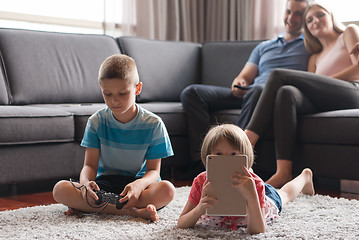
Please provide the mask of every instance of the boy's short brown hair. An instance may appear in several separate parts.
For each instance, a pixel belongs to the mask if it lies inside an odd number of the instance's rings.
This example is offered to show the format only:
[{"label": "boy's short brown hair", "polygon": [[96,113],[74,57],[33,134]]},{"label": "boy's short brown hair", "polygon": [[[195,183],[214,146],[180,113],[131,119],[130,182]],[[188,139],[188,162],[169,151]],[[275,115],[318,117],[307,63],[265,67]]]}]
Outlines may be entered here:
[{"label": "boy's short brown hair", "polygon": [[131,83],[138,84],[139,82],[139,78],[135,61],[130,57],[126,55],[122,54],[115,54],[105,59],[101,66],[100,65],[98,80],[100,84],[102,80],[107,79],[119,78],[120,79],[125,80]]}]

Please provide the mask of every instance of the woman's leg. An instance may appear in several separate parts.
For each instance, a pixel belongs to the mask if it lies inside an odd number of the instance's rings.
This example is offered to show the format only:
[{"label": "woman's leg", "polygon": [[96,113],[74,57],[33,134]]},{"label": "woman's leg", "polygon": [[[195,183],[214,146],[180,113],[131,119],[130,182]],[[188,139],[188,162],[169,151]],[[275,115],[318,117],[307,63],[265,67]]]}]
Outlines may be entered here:
[{"label": "woman's leg", "polygon": [[274,115],[274,135],[277,160],[277,168],[276,173],[266,182],[273,186],[279,188],[292,179],[292,158],[296,142],[297,122],[297,116],[301,114],[306,114],[315,112],[316,110],[312,103],[308,99],[300,90],[292,86],[287,85],[281,87],[278,91],[275,102]]},{"label": "woman's leg", "polygon": [[[359,88],[352,84],[352,83],[340,80],[307,72],[283,69],[277,69],[272,72],[259,99],[258,103],[254,111],[252,118],[247,126],[247,130],[256,133],[260,137],[270,125],[273,120],[274,109],[276,96],[279,88],[285,85],[290,85],[295,87],[300,90],[319,111],[326,111],[350,108],[359,108]],[[255,145],[255,141],[250,139]]]},{"label": "woman's leg", "polygon": [[[253,146],[268,127],[273,120],[274,122],[274,127],[277,156],[277,173],[267,182],[272,184],[276,187],[279,187],[292,178],[289,172],[291,172],[291,161],[296,138],[297,120],[297,113],[299,114],[359,107],[359,88],[352,83],[311,73],[291,70],[278,69],[272,72],[263,91],[250,122],[247,127],[246,133]],[[292,91],[282,91],[288,93],[288,100],[283,100],[281,96],[277,96],[281,89],[292,89]],[[281,88],[286,85],[296,87],[294,88],[287,87]]]},{"label": "woman's leg", "polygon": [[281,187],[288,182],[292,180],[292,161],[290,160],[281,159],[277,159],[276,163],[277,165],[275,174],[270,177],[266,182],[276,188],[280,188]]}]

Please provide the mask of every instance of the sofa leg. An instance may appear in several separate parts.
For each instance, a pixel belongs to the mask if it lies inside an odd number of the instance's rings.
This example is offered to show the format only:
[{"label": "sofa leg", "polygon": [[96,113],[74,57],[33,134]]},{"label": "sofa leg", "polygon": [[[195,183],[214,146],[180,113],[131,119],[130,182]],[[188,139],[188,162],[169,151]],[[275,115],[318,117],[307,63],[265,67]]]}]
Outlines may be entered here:
[{"label": "sofa leg", "polygon": [[12,196],[17,195],[18,189],[17,185],[16,183],[13,183],[9,184],[8,188],[8,192],[10,196]]}]

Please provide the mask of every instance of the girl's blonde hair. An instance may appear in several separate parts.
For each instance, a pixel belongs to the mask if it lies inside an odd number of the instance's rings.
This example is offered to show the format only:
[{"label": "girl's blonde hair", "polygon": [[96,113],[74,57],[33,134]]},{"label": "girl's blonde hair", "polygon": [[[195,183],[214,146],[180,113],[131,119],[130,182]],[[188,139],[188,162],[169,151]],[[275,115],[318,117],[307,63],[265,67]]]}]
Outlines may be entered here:
[{"label": "girl's blonde hair", "polygon": [[322,49],[322,45],[318,39],[311,34],[307,26],[306,19],[306,17],[309,11],[310,10],[315,6],[316,6],[322,9],[328,13],[331,17],[333,23],[333,27],[334,31],[340,34],[344,31],[345,27],[344,25],[337,21],[332,12],[326,7],[322,4],[316,3],[310,3],[306,9],[303,15],[303,19],[304,19],[303,23],[304,35],[304,44],[307,50],[310,54],[319,53]]},{"label": "girl's blonde hair", "polygon": [[251,168],[254,162],[254,157],[253,148],[248,138],[242,129],[235,125],[231,124],[223,124],[217,125],[212,127],[204,138],[201,150],[201,158],[204,165],[206,161],[206,157],[212,153],[212,150],[218,142],[219,140],[224,139],[228,141],[232,145],[239,150],[240,153],[248,156],[248,167]]}]

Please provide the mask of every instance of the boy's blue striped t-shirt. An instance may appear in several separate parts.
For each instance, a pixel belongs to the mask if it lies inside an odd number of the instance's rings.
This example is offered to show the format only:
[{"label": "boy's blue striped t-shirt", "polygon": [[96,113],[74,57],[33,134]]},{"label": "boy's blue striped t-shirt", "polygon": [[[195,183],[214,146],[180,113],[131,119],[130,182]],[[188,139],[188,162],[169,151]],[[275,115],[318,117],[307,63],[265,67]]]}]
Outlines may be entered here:
[{"label": "boy's blue striped t-shirt", "polygon": [[104,175],[125,175],[142,177],[145,172],[146,160],[162,158],[174,155],[166,128],[161,118],[149,111],[144,109],[136,104],[138,110],[137,115],[134,119],[129,122],[124,124],[116,120],[111,110],[107,107],[98,111],[89,118],[87,124],[81,146],[92,148],[100,149],[100,155],[97,176]]}]

